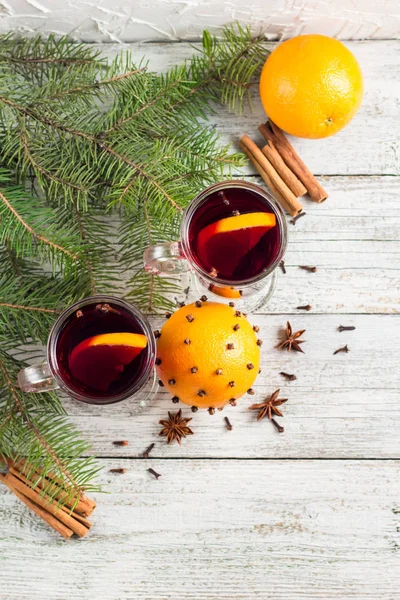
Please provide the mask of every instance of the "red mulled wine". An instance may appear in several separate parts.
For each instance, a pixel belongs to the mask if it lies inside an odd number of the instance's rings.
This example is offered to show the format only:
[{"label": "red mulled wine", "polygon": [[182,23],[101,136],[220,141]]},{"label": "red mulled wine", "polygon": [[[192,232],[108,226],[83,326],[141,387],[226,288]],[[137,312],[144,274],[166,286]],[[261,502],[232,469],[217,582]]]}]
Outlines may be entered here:
[{"label": "red mulled wine", "polygon": [[[282,234],[275,206],[254,190],[235,187],[228,187],[221,191],[214,191],[197,207],[189,222],[189,243],[193,258],[203,271],[214,277],[229,283],[252,279],[267,270],[277,259],[281,248]],[[240,215],[253,215],[241,220]],[[245,226],[241,227],[242,222]]]},{"label": "red mulled wine", "polygon": [[[61,326],[55,344],[55,351],[59,375],[69,389],[82,396],[100,400],[106,398],[111,399],[128,391],[140,380],[149,364],[149,353],[151,349],[139,320],[124,306],[118,303],[94,303],[83,306],[69,315]],[[142,339],[141,347],[134,347],[131,340]],[[141,334],[138,338],[130,334]],[[121,334],[112,336],[103,334]]]}]

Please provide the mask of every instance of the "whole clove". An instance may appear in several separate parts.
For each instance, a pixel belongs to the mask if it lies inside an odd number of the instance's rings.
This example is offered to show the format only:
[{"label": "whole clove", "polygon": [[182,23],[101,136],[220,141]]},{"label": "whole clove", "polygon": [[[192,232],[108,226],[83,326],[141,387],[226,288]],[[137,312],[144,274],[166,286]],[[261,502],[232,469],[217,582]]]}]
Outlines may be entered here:
[{"label": "whole clove", "polygon": [[305,305],[302,305],[295,308],[299,310],[304,310],[308,311],[312,309],[312,306],[309,304]]},{"label": "whole clove", "polygon": [[349,349],[347,343],[345,346],[336,350],[333,354],[335,355],[342,352],[347,353],[349,352]]},{"label": "whole clove", "polygon": [[151,468],[149,468],[146,470],[150,473],[158,480],[159,477],[161,477],[161,474],[157,473],[156,471]]},{"label": "whole clove", "polygon": [[233,427],[228,417],[225,417],[224,419],[226,423],[226,427],[230,432],[233,428]]},{"label": "whole clove", "polygon": [[354,326],[344,326],[340,325],[338,328],[339,333],[340,332],[347,331],[352,331],[356,329],[356,327]]},{"label": "whole clove", "polygon": [[109,472],[114,473],[122,474],[126,473],[126,469],[124,468],[113,468],[109,470]]},{"label": "whole clove", "polygon": [[318,267],[314,266],[301,265],[298,267],[309,272],[315,273],[316,271],[317,273],[317,268]]},{"label": "whole clove", "polygon": [[277,429],[279,433],[283,433],[284,431],[284,427],[279,424],[274,418],[272,418],[270,419],[273,424]]},{"label": "whole clove", "polygon": [[281,269],[284,275],[285,274],[287,273],[285,266],[285,261],[283,260],[281,260],[279,264],[279,266]]},{"label": "whole clove", "polygon": [[143,458],[149,458],[150,453],[153,449],[155,445],[154,443],[151,443],[143,453]]},{"label": "whole clove", "polygon": [[297,220],[306,215],[306,213],[304,212],[302,212],[300,213],[290,220],[290,223],[294,225],[296,224]]},{"label": "whole clove", "polygon": [[126,440],[116,440],[118,441],[113,441],[113,445],[118,446],[128,446],[129,444],[130,443]]},{"label": "whole clove", "polygon": [[296,375],[292,374],[289,374],[284,372],[280,372],[280,376],[281,375],[287,379],[289,381],[293,381],[297,379]]}]

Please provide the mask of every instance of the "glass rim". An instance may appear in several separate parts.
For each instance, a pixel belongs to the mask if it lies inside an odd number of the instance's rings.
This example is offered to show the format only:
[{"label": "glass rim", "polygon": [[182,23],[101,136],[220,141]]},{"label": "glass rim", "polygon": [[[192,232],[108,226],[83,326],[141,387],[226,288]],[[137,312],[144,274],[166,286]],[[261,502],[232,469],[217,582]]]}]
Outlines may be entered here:
[{"label": "glass rim", "polygon": [[[285,253],[287,245],[287,225],[284,211],[277,199],[267,190],[257,184],[238,179],[233,179],[215,183],[202,190],[190,203],[184,212],[180,228],[180,238],[183,253],[193,269],[211,284],[218,284],[224,286],[246,287],[260,281],[270,274],[275,270]],[[269,267],[253,277],[241,280],[230,281],[217,277],[213,277],[197,263],[191,250],[188,235],[190,222],[199,206],[214,192],[233,187],[246,189],[257,194],[270,204],[275,214],[281,233],[280,247],[276,258]]]},{"label": "glass rim", "polygon": [[[106,294],[97,294],[77,301],[64,310],[59,316],[53,325],[50,331],[47,343],[47,360],[52,374],[60,389],[68,394],[73,398],[81,402],[94,405],[107,405],[116,403],[124,400],[139,392],[148,380],[154,367],[156,352],[156,340],[152,329],[148,320],[138,308],[122,299]],[[100,397],[83,394],[71,388],[64,380],[59,373],[59,368],[56,351],[56,347],[59,333],[62,326],[72,313],[89,304],[95,303],[93,302],[105,302],[118,305],[130,312],[140,324],[148,340],[148,352],[143,374],[138,380],[124,391],[116,395]]]}]

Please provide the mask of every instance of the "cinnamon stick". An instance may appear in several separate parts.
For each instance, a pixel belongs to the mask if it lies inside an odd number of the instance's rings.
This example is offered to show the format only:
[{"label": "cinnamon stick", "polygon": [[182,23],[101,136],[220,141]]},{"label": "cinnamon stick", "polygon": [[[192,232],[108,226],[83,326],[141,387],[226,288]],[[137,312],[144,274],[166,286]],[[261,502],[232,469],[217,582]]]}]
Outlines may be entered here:
[{"label": "cinnamon stick", "polygon": [[78,521],[71,515],[61,510],[60,509],[49,496],[43,496],[33,489],[24,483],[19,478],[9,472],[4,479],[15,490],[55,517],[69,529],[80,537],[85,537],[89,530],[85,525]]},{"label": "cinnamon stick", "polygon": [[303,209],[301,204],[294,195],[292,191],[288,187],[268,159],[253,141],[247,135],[243,135],[240,140],[240,145],[243,150],[251,161],[263,179],[282,204],[284,209],[292,216],[299,214]]},{"label": "cinnamon stick", "polygon": [[[71,508],[77,513],[85,517],[87,517],[91,515],[96,506],[95,502],[82,493],[79,497],[66,488],[65,483],[61,478],[50,472],[46,473],[42,468],[33,469],[25,460],[21,460],[18,464],[12,462],[12,466],[18,471],[27,476],[31,481],[33,476],[42,477],[38,482],[39,487],[44,488],[47,480],[52,485],[51,489],[51,494],[56,500],[60,500],[65,503],[65,506]],[[9,461],[9,467],[11,466]]]},{"label": "cinnamon stick", "polygon": [[16,489],[12,485],[5,475],[0,474],[0,480],[31,510],[36,514],[45,522],[66,539],[68,539],[73,535],[73,531],[48,512],[33,502],[21,493]]},{"label": "cinnamon stick", "polygon": [[[89,529],[92,527],[92,523],[87,519],[64,506],[60,506],[59,509],[66,513],[70,515],[72,514],[73,518],[80,522],[82,524]],[[14,467],[10,467],[9,472],[20,480],[27,485],[31,487],[33,483],[28,478],[16,469]],[[51,489],[47,488],[45,495],[40,497],[48,497],[55,499],[52,493]],[[43,490],[43,484],[40,480],[35,487],[37,487],[41,490]]]},{"label": "cinnamon stick", "polygon": [[296,197],[300,197],[307,193],[307,189],[293,172],[286,164],[272,142],[270,140],[261,150],[276,170],[286,184]]},{"label": "cinnamon stick", "polygon": [[261,124],[258,129],[265,139],[272,142],[286,164],[304,185],[312,200],[319,202],[325,201],[328,195],[314,176],[301,159],[280,128],[270,120],[265,124]]}]

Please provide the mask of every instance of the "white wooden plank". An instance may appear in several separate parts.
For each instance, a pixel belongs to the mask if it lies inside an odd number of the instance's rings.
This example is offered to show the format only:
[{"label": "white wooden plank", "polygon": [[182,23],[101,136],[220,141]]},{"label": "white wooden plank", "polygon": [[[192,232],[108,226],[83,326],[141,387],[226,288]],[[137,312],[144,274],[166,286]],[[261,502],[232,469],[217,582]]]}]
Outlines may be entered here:
[{"label": "white wooden plank", "polygon": [[[305,314],[290,318],[294,329],[306,328],[304,354],[282,352],[274,347],[286,322],[286,315],[252,317],[252,321],[260,326],[260,336],[264,341],[262,348],[262,372],[255,384],[256,396],[244,396],[235,407],[229,407],[211,417],[205,410],[193,414],[185,404],[172,404],[170,395],[164,392],[159,394],[152,405],[137,415],[134,402],[128,400],[117,405],[97,407],[66,399],[65,406],[71,419],[93,445],[93,453],[98,456],[138,457],[151,442],[157,443],[152,455],[160,457],[259,457],[312,458],[364,457],[400,458],[400,401],[397,347],[400,317],[349,315],[345,318],[329,315],[315,315]],[[169,410],[174,411],[181,407],[186,416],[193,417],[192,426],[195,433],[180,445],[167,445],[164,438],[157,437],[160,430],[159,420],[166,417]],[[281,397],[290,399],[283,407],[284,419],[279,419],[286,431],[280,435],[267,420],[256,422],[256,412],[247,410],[251,403],[260,401],[277,388],[281,388]],[[279,371],[297,374],[297,381],[285,382]],[[338,333],[337,328],[340,324],[357,326],[355,331]],[[333,351],[347,343],[350,349],[348,354],[333,355]],[[230,432],[226,430],[223,416],[228,416],[235,428]],[[128,440],[129,446],[123,448],[112,445],[115,440]],[[159,320],[153,323],[158,327],[163,322]]]},{"label": "white wooden plank", "polygon": [[[0,491],[0,514],[1,598],[5,600],[41,600],[45,597],[54,600],[172,600],[255,600],[300,600],[316,598],[327,600],[397,600],[400,583],[400,513],[399,509],[400,465],[398,461],[215,461],[181,460],[123,461],[128,471],[123,475],[113,475],[107,470],[121,463],[114,461],[102,461],[106,469],[101,477],[110,495],[97,495],[98,507],[93,516],[94,526],[86,540],[63,542],[2,487]],[[163,475],[157,482],[145,469],[151,466]]]},{"label": "white wooden plank", "polygon": [[[364,74],[365,92],[363,104],[359,112],[351,123],[335,136],[321,140],[293,139],[293,144],[305,162],[314,173],[323,175],[348,174],[400,174],[400,150],[398,118],[398,107],[400,99],[400,44],[396,41],[385,40],[370,42],[345,42],[359,61]],[[130,49],[138,59],[145,55],[150,62],[150,68],[157,71],[164,71],[167,67],[181,62],[193,54],[193,47],[185,42],[180,44],[147,44],[99,45],[100,49],[111,58],[122,49]],[[210,121],[215,124],[225,142],[230,141],[236,143],[243,133],[247,133],[261,143],[262,139],[257,132],[257,125],[266,119],[256,89],[252,113],[247,109],[242,117],[227,112],[224,108],[218,107],[218,114],[210,117]]]},{"label": "white wooden plank", "polygon": [[223,26],[237,20],[244,24],[250,24],[256,32],[262,30],[271,39],[281,39],[301,34],[317,32],[346,39],[391,38],[399,36],[400,17],[396,0],[387,0],[377,3],[372,0],[353,0],[350,4],[345,0],[330,0],[323,2],[296,3],[285,0],[270,0],[266,6],[264,0],[253,0],[244,4],[241,0],[193,0],[184,3],[179,0],[165,0],[141,1],[132,3],[112,0],[102,0],[98,2],[78,2],[59,0],[15,0],[2,2],[3,7],[0,28],[2,32],[13,30],[27,34],[39,33],[45,35],[55,32],[59,35],[68,34],[80,41],[109,41],[157,40],[200,39],[204,27],[218,34]]}]

